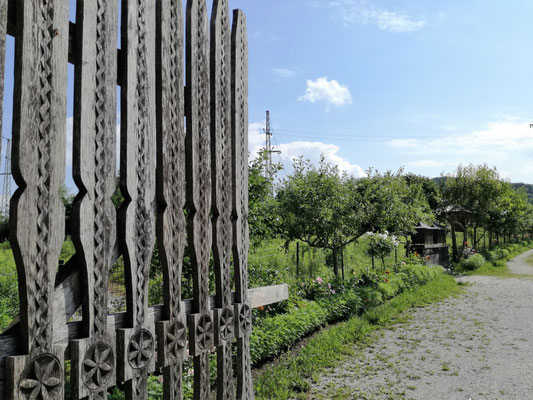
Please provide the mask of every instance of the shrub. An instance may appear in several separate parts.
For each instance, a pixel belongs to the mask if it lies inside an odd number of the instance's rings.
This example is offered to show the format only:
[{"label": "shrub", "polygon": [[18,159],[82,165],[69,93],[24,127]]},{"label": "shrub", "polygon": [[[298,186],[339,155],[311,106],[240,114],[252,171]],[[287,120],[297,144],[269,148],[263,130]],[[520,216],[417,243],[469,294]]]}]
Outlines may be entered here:
[{"label": "shrub", "polygon": [[480,254],[474,254],[466,259],[462,260],[460,264],[460,267],[464,270],[468,271],[472,271],[477,269],[481,267],[485,262],[485,258]]}]

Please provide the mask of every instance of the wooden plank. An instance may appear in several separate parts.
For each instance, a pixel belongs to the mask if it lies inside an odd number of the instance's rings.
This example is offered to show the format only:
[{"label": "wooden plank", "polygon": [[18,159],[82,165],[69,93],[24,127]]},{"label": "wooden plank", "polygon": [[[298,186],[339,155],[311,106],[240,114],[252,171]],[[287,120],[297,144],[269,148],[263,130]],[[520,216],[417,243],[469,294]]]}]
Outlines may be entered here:
[{"label": "wooden plank", "polygon": [[241,10],[234,10],[233,15],[232,40],[232,140],[233,162],[232,184],[233,190],[233,213],[234,217],[233,232],[233,257],[235,269],[236,305],[235,309],[238,316],[236,325],[237,335],[237,399],[254,399],[251,371],[249,336],[251,331],[251,311],[249,305],[248,292],[247,288],[248,282],[247,268],[249,244],[248,211],[248,50],[245,17]]},{"label": "wooden plank", "polygon": [[121,99],[121,132],[120,177],[121,191],[125,199],[119,214],[119,238],[125,261],[128,329],[117,331],[117,379],[126,380],[125,389],[127,399],[143,399],[147,397],[147,370],[155,358],[155,342],[151,328],[146,319],[148,304],[148,289],[149,271],[155,236],[156,135],[155,68],[155,2],[147,0],[122,0],[121,36],[123,53]]},{"label": "wooden plank", "polygon": [[[284,284],[272,286],[250,289],[248,293],[250,304],[255,308],[263,306],[288,299],[288,285]],[[0,388],[4,379],[3,370],[4,358],[18,353],[18,334],[12,330],[0,336]],[[67,346],[69,340],[73,340],[81,337],[83,330],[83,326],[81,320],[76,322],[62,323],[63,332],[61,337],[54,337],[54,346],[63,348]],[[112,331],[127,327],[127,316],[125,312],[108,315],[107,320],[108,331]],[[164,306],[158,305],[159,306],[150,307],[146,316],[148,323],[151,324],[164,320]],[[188,315],[193,313],[193,300],[183,300],[180,306],[184,313]],[[214,309],[216,305],[215,296],[210,296],[210,307]],[[231,300],[233,304],[235,298],[235,293],[232,293]],[[69,359],[68,347],[65,358]],[[2,392],[0,389],[0,400],[2,397]],[[53,328],[57,331],[57,325]]]},{"label": "wooden plank", "polygon": [[35,355],[43,351],[51,351],[53,334],[52,327],[53,312],[50,307],[54,289],[54,280],[64,233],[64,210],[58,194],[59,188],[64,179],[67,69],[66,57],[68,38],[68,6],[65,2],[47,3],[18,2],[18,37],[16,44],[13,137],[13,176],[19,187],[12,198],[11,208],[12,234],[11,241],[18,270],[21,305],[21,330],[24,351]]},{"label": "wooden plank", "polygon": [[186,16],[186,104],[187,128],[186,151],[188,229],[188,241],[193,272],[194,314],[189,316],[189,342],[190,352],[194,357],[194,399],[207,399],[209,395],[209,351],[213,342],[213,319],[208,305],[209,291],[209,262],[211,246],[211,223],[210,219],[211,203],[210,128],[209,36],[206,0],[188,0]]},{"label": "wooden plank", "polygon": [[289,297],[288,284],[281,284],[272,286],[249,289],[248,292],[248,297],[250,304],[250,308],[255,308],[262,307],[267,305],[277,303],[288,299]]},{"label": "wooden plank", "polygon": [[26,396],[25,389],[18,383],[31,378],[38,367],[46,365],[58,383],[49,390],[61,396],[63,381],[62,366],[57,356],[59,352],[53,345],[53,325],[54,311],[51,307],[57,266],[64,235],[64,209],[58,193],[64,177],[65,137],[66,120],[68,27],[68,2],[18,2],[16,6],[18,18],[15,60],[14,111],[13,126],[13,175],[18,188],[12,198],[10,210],[11,228],[11,242],[18,272],[21,321],[19,328],[21,356],[11,357],[7,365],[7,397],[17,399]]},{"label": "wooden plank", "polygon": [[[83,332],[75,342],[71,366],[72,373],[71,382],[73,397],[105,398],[107,386],[114,381],[114,338],[107,328],[108,279],[116,240],[116,211],[111,199],[115,190],[116,112],[116,59],[118,20],[118,3],[112,0],[85,1],[77,0],[77,37],[75,74],[73,148],[73,177],[80,191],[73,204],[73,239],[81,272],[83,304]],[[93,360],[96,352],[106,355],[106,363],[113,367],[110,371],[101,370],[97,373],[84,367],[84,360]]]},{"label": "wooden plank", "polygon": [[[8,0],[0,0],[0,132],[2,132],[3,112],[4,85],[5,64],[5,60],[6,54],[5,55],[6,42],[8,11]],[[1,155],[2,144],[0,139],[0,153]]]},{"label": "wooden plank", "polygon": [[185,206],[185,137],[184,114],[184,44],[183,5],[181,0],[157,0],[157,38],[156,43],[158,67],[157,72],[157,179],[158,207],[157,230],[159,252],[164,278],[164,321],[158,322],[158,365],[163,368],[165,400],[181,399],[183,395],[182,384],[182,363],[186,356],[186,320],[181,301],[181,281],[184,249],[186,242],[186,222],[183,210]]},{"label": "wooden plank", "polygon": [[211,148],[212,178],[213,252],[216,282],[216,308],[214,312],[215,336],[215,344],[217,348],[217,399],[224,399],[234,398],[234,384],[232,362],[232,341],[234,337],[234,312],[231,301],[231,292],[230,269],[232,228],[231,215],[232,210],[231,171],[231,68],[231,35],[228,4],[228,0],[214,0],[211,16],[211,46],[210,69],[211,93]]}]

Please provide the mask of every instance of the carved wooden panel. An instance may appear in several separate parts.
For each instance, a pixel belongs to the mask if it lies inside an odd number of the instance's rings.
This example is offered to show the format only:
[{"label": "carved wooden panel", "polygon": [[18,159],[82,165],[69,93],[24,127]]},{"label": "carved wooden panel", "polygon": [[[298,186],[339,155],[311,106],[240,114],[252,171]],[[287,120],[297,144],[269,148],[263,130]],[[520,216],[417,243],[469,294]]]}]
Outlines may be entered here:
[{"label": "carved wooden panel", "polygon": [[154,328],[146,320],[148,305],[148,289],[149,271],[155,238],[156,135],[155,66],[155,2],[150,0],[122,0],[121,36],[123,53],[121,99],[121,172],[120,176],[121,190],[125,199],[120,211],[119,223],[122,252],[124,256],[126,273],[127,312],[130,329],[117,331],[117,378],[126,382],[125,386],[127,399],[143,399],[147,397],[147,373],[155,361],[155,347]]},{"label": "carved wooden panel", "polygon": [[209,306],[209,263],[212,237],[210,216],[211,206],[210,132],[210,93],[209,70],[209,29],[206,0],[187,0],[186,51],[186,115],[187,127],[186,150],[188,228],[188,242],[193,270],[194,301],[193,306],[195,314],[189,316],[188,321],[189,328],[190,352],[194,357],[194,382],[195,399],[206,399],[209,395],[209,370],[208,361],[209,351],[213,344],[213,319]]},{"label": "carved wooden panel", "polygon": [[233,256],[236,282],[235,327],[237,338],[237,399],[250,399],[254,397],[251,373],[249,335],[251,331],[251,312],[249,304],[247,286],[248,282],[247,269],[249,242],[248,215],[248,108],[247,104],[248,92],[248,55],[246,25],[245,17],[241,10],[234,10],[233,16],[232,39],[232,113],[233,185]]},{"label": "carved wooden panel", "polygon": [[157,74],[157,149],[158,157],[157,178],[158,212],[157,226],[159,253],[164,275],[164,321],[158,322],[158,363],[164,372],[164,399],[182,399],[182,362],[186,357],[186,317],[181,305],[181,277],[185,242],[186,219],[183,211],[185,204],[185,136],[184,113],[184,45],[183,5],[181,0],[159,0],[157,4],[157,25],[158,29],[157,48],[158,69]]},{"label": "carved wooden panel", "polygon": [[213,222],[213,248],[216,282],[216,307],[214,311],[215,333],[215,343],[217,347],[217,399],[230,399],[234,397],[231,342],[234,337],[234,312],[231,301],[230,267],[232,230],[231,213],[232,209],[231,172],[232,165],[231,138],[231,36],[228,0],[214,0],[211,18],[211,57],[210,61],[211,89],[211,149],[213,202],[212,206]]},{"label": "carved wooden panel", "polygon": [[[8,19],[8,0],[0,0],[0,132],[2,132],[3,107],[4,93],[4,79],[6,48],[6,39]],[[0,140],[0,155],[2,146]]]},{"label": "carved wooden panel", "polygon": [[[64,179],[68,30],[68,2],[48,0],[38,2],[20,1],[16,3],[18,17],[16,51],[13,133],[13,172],[18,188],[13,197],[10,209],[12,233],[11,241],[19,276],[19,288],[21,308],[20,350],[28,356],[12,357],[6,364],[9,383],[8,397],[17,399],[38,398],[61,398],[63,390],[63,368],[61,351],[53,348],[53,313],[52,304],[55,277],[59,255],[64,235],[64,209],[58,193],[60,185]],[[44,388],[44,382],[48,380],[54,384]]]},{"label": "carved wooden panel", "polygon": [[108,279],[116,237],[116,211],[111,199],[115,189],[116,147],[116,86],[117,66],[116,59],[118,16],[118,3],[113,0],[99,0],[93,1],[79,0],[77,6],[77,37],[75,77],[75,101],[73,139],[73,177],[80,191],[74,202],[72,237],[82,273],[83,313],[83,333],[86,338],[71,343],[72,375],[71,382],[73,397],[103,399],[107,398],[107,386],[114,385],[115,347],[114,334],[107,330]]}]

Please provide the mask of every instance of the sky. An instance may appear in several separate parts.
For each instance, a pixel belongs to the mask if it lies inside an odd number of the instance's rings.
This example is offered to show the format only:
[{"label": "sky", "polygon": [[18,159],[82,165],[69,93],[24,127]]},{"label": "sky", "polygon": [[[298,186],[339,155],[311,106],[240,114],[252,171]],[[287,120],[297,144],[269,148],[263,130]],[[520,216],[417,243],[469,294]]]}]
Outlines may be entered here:
[{"label": "sky", "polygon": [[276,149],[282,152],[273,159],[284,164],[289,172],[293,158],[301,155],[316,162],[322,152],[328,160],[357,177],[371,167],[382,171],[403,169],[431,177],[453,172],[459,164],[486,164],[496,166],[501,175],[515,182],[533,183],[533,92],[533,30],[530,19],[533,14],[533,2],[526,0],[366,0],[230,0],[230,8],[242,8],[247,16],[250,59],[249,103],[250,107],[250,149],[253,155],[264,143],[265,110],[270,111]]},{"label": "sky", "polygon": [[[533,183],[533,87],[533,30],[530,19],[533,14],[533,1],[526,0],[229,0],[230,9],[241,8],[247,16],[249,51],[249,130],[250,157],[254,157],[264,145],[265,111],[270,110],[274,148],[282,153],[272,156],[286,168],[282,174],[290,173],[293,158],[301,156],[317,163],[321,155],[350,174],[360,178],[370,168],[382,171],[400,169],[431,177],[452,173],[459,164],[485,164],[496,167],[502,176],[514,182]],[[13,38],[8,38],[3,136],[11,137],[12,108]],[[72,152],[72,97],[73,67],[69,65],[69,86],[66,184],[75,192],[71,174]],[[70,0],[72,21],[75,15],[74,1]],[[208,0],[209,10],[213,0]]]}]

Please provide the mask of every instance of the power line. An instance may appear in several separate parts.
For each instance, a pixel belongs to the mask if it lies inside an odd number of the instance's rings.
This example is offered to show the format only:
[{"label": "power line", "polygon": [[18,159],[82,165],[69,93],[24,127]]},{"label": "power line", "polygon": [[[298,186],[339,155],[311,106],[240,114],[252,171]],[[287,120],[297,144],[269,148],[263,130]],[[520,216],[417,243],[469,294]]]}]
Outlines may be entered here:
[{"label": "power line", "polygon": [[3,175],[3,184],[1,197],[0,202],[0,212],[6,219],[9,215],[9,201],[11,194],[11,139],[6,138],[7,142],[5,158],[4,172],[0,175]]},{"label": "power line", "polygon": [[265,145],[266,157],[265,164],[266,162],[265,169],[265,178],[272,179],[274,173],[272,159],[272,154],[275,153],[279,154],[282,153],[278,150],[274,150],[272,143],[272,138],[273,134],[271,130],[270,121],[270,113],[267,109],[266,114],[266,124],[264,132],[265,132],[265,140],[266,138]]}]

